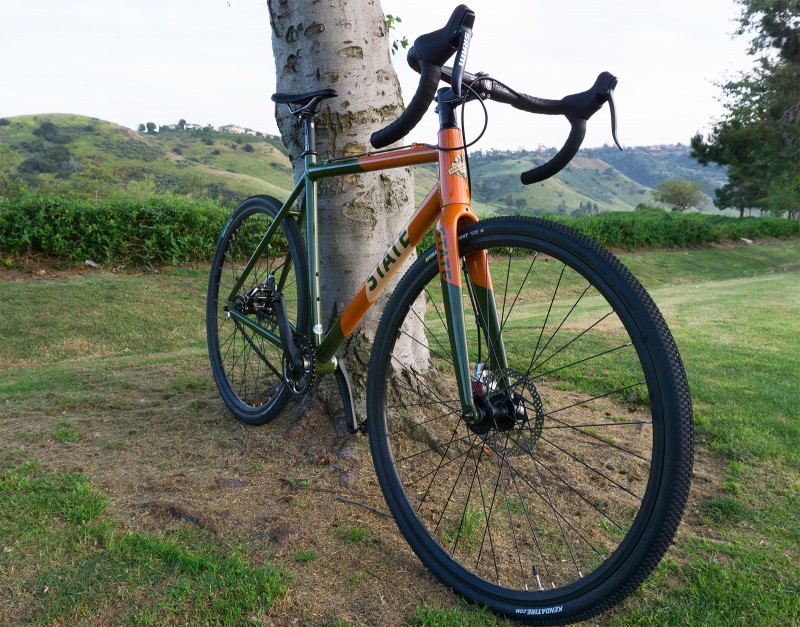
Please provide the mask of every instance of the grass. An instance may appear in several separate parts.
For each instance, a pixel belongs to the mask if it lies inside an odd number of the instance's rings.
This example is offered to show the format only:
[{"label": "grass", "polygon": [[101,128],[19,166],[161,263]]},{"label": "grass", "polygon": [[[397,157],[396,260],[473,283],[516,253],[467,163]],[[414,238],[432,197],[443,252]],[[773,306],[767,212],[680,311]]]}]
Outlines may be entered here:
[{"label": "grass", "polygon": [[284,571],[265,565],[250,565],[239,549],[229,549],[195,532],[185,531],[169,536],[121,531],[117,522],[103,516],[109,500],[91,486],[87,478],[75,473],[49,473],[34,463],[3,466],[0,480],[0,542],[4,548],[0,561],[0,574],[10,585],[11,597],[0,596],[0,616],[6,624],[39,623],[74,624],[78,623],[158,625],[168,623],[220,624],[233,625],[263,614],[287,595],[288,577]]},{"label": "grass", "polygon": [[348,544],[363,543],[374,543],[375,541],[370,534],[369,530],[359,525],[347,525],[341,522],[337,528],[337,535]]},{"label": "grass", "polygon": [[[0,283],[0,300],[6,305],[0,321],[0,405],[8,415],[37,415],[0,453],[0,578],[13,587],[0,593],[0,622],[78,624],[244,623],[252,616],[263,616],[290,593],[287,573],[249,560],[250,550],[191,528],[157,534],[130,531],[106,512],[107,502],[86,475],[49,471],[26,462],[47,442],[83,447],[91,436],[80,418],[81,412],[140,412],[181,401],[202,405],[211,393],[207,381],[181,366],[204,351],[202,316],[205,270],[181,269],[158,275],[94,275],[58,281]],[[628,603],[600,619],[601,624],[627,625],[642,624],[797,624],[800,619],[800,426],[798,418],[800,333],[800,241],[767,245],[625,255],[624,260],[652,293],[672,328],[686,365],[695,404],[700,457],[718,464],[711,491],[692,497],[685,524],[667,558]],[[494,625],[495,617],[456,601],[451,605],[422,605],[402,619],[412,625]],[[340,546],[369,544],[369,551],[385,551],[369,527],[339,521],[333,532]],[[290,563],[305,571],[323,560],[318,550],[293,550]],[[362,582],[347,583],[344,596],[373,580],[358,570]],[[266,475],[270,465],[247,465],[248,470]],[[149,368],[159,368],[160,378],[141,380]],[[126,441],[107,441],[107,448],[134,446]],[[295,487],[308,487],[306,479],[291,481]]]},{"label": "grass", "polygon": [[445,608],[429,605],[425,605],[417,609],[412,615],[408,625],[412,627],[444,627],[456,625],[460,627],[489,627],[497,624],[496,620],[492,613],[487,610],[463,604],[453,608]]},{"label": "grass", "polygon": [[[25,281],[2,284],[4,314],[0,318],[0,334],[5,340],[0,355],[0,369],[32,362],[39,364],[53,364],[68,359],[117,355],[134,355],[160,353],[204,342],[204,285],[207,279],[205,271],[184,271],[180,276],[150,275],[146,277],[128,274],[99,274],[69,281],[46,283],[48,290],[31,290],[31,284]],[[52,308],[53,302],[58,302],[59,315]]]},{"label": "grass", "polygon": [[462,514],[461,517],[444,525],[441,531],[442,535],[447,547],[454,552],[460,546],[469,550],[475,547],[480,541],[482,537],[483,531],[486,527],[485,515],[483,510],[467,508]]}]

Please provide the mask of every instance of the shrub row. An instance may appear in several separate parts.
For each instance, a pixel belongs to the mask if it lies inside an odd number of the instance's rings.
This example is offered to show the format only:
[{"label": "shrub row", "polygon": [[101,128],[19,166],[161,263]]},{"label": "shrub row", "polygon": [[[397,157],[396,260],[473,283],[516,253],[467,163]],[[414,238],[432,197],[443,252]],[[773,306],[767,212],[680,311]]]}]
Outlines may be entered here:
[{"label": "shrub row", "polygon": [[695,213],[686,214],[655,209],[630,213],[618,212],[575,218],[559,216],[558,221],[583,233],[607,247],[628,249],[690,247],[744,238],[756,240],[768,237],[800,237],[800,221],[777,218],[741,218]]},{"label": "shrub row", "polygon": [[[214,201],[187,199],[172,195],[159,195],[143,201],[122,195],[96,202],[49,195],[23,194],[20,198],[12,200],[0,198],[0,252],[7,257],[43,254],[75,262],[91,259],[99,263],[149,265],[162,263],[171,264],[210,259],[215,243],[230,211]],[[631,249],[699,246],[727,240],[793,237],[800,237],[800,221],[777,218],[734,218],[717,215],[683,214],[658,210],[620,212],[591,216],[550,218],[582,232],[607,247]],[[433,244],[433,236],[430,232],[418,247],[422,250]]]},{"label": "shrub row", "polygon": [[[597,215],[574,217],[544,215],[546,219],[566,225],[592,238],[605,247],[631,250],[653,248],[693,247],[744,238],[751,239],[800,237],[800,221],[780,218],[754,217],[741,218],[695,213],[685,214],[655,209],[635,212],[614,212]],[[420,253],[434,243],[433,233],[429,232],[417,248]]]},{"label": "shrub row", "polygon": [[170,195],[159,195],[144,201],[122,196],[96,202],[49,195],[23,194],[20,198],[12,200],[0,198],[0,251],[4,255],[19,256],[42,254],[80,263],[87,259],[106,264],[131,264],[138,265],[171,264],[210,259],[216,241],[229,213],[215,202],[192,200]]}]

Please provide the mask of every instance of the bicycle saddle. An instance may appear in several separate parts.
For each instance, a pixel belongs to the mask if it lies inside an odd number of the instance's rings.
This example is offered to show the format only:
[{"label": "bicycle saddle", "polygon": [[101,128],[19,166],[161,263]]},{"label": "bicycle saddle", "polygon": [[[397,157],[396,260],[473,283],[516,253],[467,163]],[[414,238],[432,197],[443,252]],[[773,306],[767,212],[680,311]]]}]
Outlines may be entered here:
[{"label": "bicycle saddle", "polygon": [[328,88],[299,94],[276,93],[271,96],[272,101],[278,104],[289,104],[301,106],[303,108],[311,104],[315,99],[319,101],[329,98],[337,97],[338,93],[333,89]]}]

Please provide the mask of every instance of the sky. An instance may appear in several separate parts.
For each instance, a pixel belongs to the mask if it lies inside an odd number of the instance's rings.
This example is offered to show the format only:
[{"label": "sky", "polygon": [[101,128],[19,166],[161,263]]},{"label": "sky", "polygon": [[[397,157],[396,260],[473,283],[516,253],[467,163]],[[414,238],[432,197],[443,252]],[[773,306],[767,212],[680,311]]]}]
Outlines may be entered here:
[{"label": "sky", "polygon": [[[0,0],[0,117],[44,113],[76,113],[132,127],[151,121],[159,125],[185,120],[200,124],[235,124],[277,135],[270,95],[275,91],[275,73],[266,0]],[[713,121],[723,113],[718,82],[752,66],[745,38],[732,38],[739,9],[733,0],[461,0],[477,13],[467,67],[472,72],[485,71],[519,91],[540,97],[557,98],[589,88],[600,71],[609,70],[620,79],[616,94],[620,139],[629,146],[687,143],[696,132],[708,132]],[[569,128],[563,119],[519,113],[506,106],[489,103],[489,129],[477,148],[515,149],[562,145]],[[412,41],[416,36],[443,26],[457,2],[425,0],[381,0],[383,11],[402,18],[395,33]],[[604,109],[590,120],[585,146],[611,144],[609,113]],[[419,78],[406,65],[404,52],[392,58],[408,103]],[[430,142],[436,129],[436,116],[432,112],[409,139]],[[483,126],[483,113],[473,104],[467,116],[468,140]]]}]

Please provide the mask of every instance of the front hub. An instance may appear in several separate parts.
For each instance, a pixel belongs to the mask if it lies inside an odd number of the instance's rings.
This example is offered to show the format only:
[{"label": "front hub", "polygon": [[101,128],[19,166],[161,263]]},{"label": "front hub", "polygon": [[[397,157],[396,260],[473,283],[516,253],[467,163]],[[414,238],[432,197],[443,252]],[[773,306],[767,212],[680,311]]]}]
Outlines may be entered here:
[{"label": "front hub", "polygon": [[514,431],[524,432],[525,444],[530,448],[538,441],[544,421],[543,404],[537,388],[531,380],[522,373],[509,370],[494,373],[509,383],[505,389],[492,390],[495,384],[490,385],[483,381],[473,380],[473,400],[479,414],[475,419],[466,422],[472,432],[483,436],[487,434]]}]

